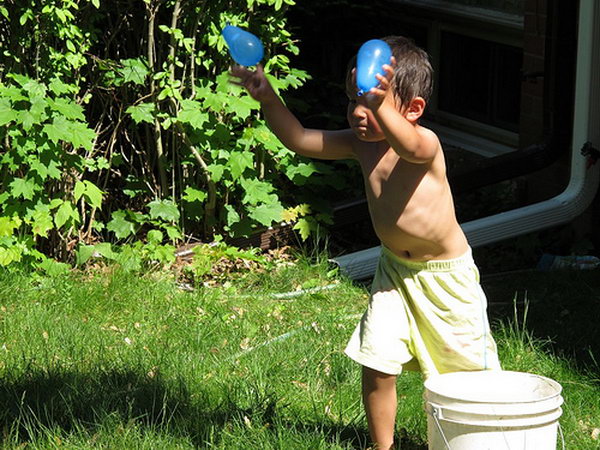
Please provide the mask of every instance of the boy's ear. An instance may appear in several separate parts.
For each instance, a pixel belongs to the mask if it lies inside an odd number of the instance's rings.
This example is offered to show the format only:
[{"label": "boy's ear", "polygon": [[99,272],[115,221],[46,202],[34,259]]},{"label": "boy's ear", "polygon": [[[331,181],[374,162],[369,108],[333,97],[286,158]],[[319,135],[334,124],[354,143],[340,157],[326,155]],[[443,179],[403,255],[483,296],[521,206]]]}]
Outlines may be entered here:
[{"label": "boy's ear", "polygon": [[415,97],[410,103],[407,110],[406,115],[407,120],[414,123],[423,115],[426,105],[426,101],[421,97]]}]

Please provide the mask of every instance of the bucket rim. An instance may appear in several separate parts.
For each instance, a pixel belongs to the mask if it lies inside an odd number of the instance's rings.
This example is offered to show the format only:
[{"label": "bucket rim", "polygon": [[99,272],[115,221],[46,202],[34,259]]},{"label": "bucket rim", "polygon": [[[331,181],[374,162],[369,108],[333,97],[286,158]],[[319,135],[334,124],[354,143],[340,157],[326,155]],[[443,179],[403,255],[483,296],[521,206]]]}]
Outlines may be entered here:
[{"label": "bucket rim", "polygon": [[425,390],[424,395],[427,398],[428,391],[438,397],[461,401],[465,401],[476,404],[488,404],[507,405],[516,403],[514,399],[498,400],[491,401],[474,398],[467,395],[459,397],[444,393],[432,386],[439,378],[447,375],[456,377],[459,376],[472,376],[486,374],[498,374],[498,373],[521,376],[533,377],[542,380],[552,386],[555,392],[541,398],[533,399],[517,400],[521,404],[538,403],[556,398],[562,394],[562,388],[561,384],[554,380],[545,376],[526,372],[498,370],[482,370],[478,371],[463,371],[451,372],[430,376],[424,383]]},{"label": "bucket rim", "polygon": [[[486,415],[478,416],[469,414],[469,418],[454,414],[460,412],[445,408],[443,405],[437,405],[429,403],[425,406],[425,411],[428,417],[441,422],[446,422],[455,424],[473,426],[485,428],[504,428],[508,429],[519,428],[529,428],[542,427],[546,425],[558,422],[564,411],[561,407],[548,411],[544,414],[537,414],[529,415],[504,417],[500,416],[496,417],[482,418]],[[437,411],[438,417],[434,416],[434,410]]]}]

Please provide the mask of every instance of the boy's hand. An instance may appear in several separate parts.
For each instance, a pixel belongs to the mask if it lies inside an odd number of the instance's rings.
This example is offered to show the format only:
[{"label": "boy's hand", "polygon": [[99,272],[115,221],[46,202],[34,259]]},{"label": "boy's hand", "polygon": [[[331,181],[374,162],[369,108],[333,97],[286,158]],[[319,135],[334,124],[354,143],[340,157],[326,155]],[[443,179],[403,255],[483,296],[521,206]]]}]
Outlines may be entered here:
[{"label": "boy's hand", "polygon": [[379,82],[378,86],[370,89],[365,95],[367,106],[374,111],[380,107],[386,99],[394,100],[393,92],[391,92],[391,83],[394,73],[394,69],[396,62],[394,57],[392,57],[389,66],[388,64],[382,65],[385,75],[381,75],[377,74],[376,77]]},{"label": "boy's hand", "polygon": [[231,80],[232,83],[243,87],[247,90],[251,97],[262,103],[274,98],[276,95],[265,75],[261,63],[257,67],[256,71],[252,71],[243,66],[238,65],[231,67],[229,74],[236,79]]}]

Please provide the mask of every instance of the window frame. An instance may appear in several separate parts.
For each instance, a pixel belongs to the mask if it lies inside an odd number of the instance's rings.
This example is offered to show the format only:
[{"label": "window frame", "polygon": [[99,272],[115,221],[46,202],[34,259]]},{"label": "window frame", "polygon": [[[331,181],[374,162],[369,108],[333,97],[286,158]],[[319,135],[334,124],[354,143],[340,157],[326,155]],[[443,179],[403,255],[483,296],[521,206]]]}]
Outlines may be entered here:
[{"label": "window frame", "polygon": [[[446,0],[396,0],[397,3],[406,7],[408,14],[405,20],[400,19],[400,24],[404,23],[408,26],[423,27],[427,35],[427,49],[434,68],[434,89],[427,108],[426,124],[444,137],[449,129],[454,129],[452,139],[458,143],[461,132],[467,135],[477,135],[481,143],[485,142],[485,154],[502,154],[517,148],[519,140],[519,133],[481,122],[439,109],[439,75],[442,34],[448,32],[523,49],[524,19],[522,15],[507,13],[486,8],[459,4]],[[471,137],[465,136],[465,141],[474,141]],[[496,150],[493,143],[497,143]]]}]

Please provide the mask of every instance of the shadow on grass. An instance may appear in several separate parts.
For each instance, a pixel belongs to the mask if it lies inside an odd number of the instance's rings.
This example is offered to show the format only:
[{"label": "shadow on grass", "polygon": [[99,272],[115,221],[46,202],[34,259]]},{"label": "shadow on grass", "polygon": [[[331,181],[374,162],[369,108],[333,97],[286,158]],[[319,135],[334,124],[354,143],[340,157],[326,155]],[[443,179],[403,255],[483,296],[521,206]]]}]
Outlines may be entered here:
[{"label": "shadow on grass", "polygon": [[[365,422],[365,427],[343,426],[316,424],[307,425],[307,424],[290,423],[286,426],[302,433],[319,433],[332,438],[330,440],[352,447],[351,448],[356,450],[368,448],[370,444],[370,438]],[[413,441],[401,431],[396,433],[396,438],[400,442],[396,444],[396,448],[400,448],[403,450],[427,450],[427,445],[422,443]]]},{"label": "shadow on grass", "polygon": [[[163,382],[128,370],[97,373],[83,373],[60,370],[48,370],[27,373],[17,379],[0,381],[0,427],[17,435],[19,440],[24,442],[36,439],[35,434],[44,429],[59,429],[69,433],[84,430],[94,432],[100,426],[100,422],[109,415],[126,421],[132,419],[144,425],[155,428],[182,424],[179,420],[191,412],[190,396],[183,386],[167,388]],[[212,421],[224,421],[225,418],[212,417]]]},{"label": "shadow on grass", "polygon": [[[311,424],[287,421],[277,417],[276,400],[267,396],[258,397],[249,402],[245,401],[246,407],[242,408],[232,399],[211,400],[210,392],[190,392],[183,382],[167,382],[159,376],[151,378],[132,369],[85,373],[53,369],[41,371],[31,371],[17,378],[6,377],[0,381],[0,427],[3,431],[0,442],[10,440],[13,445],[36,441],[45,430],[66,435],[73,433],[87,433],[91,436],[107,425],[107,418],[116,419],[115,428],[121,423],[132,423],[137,426],[188,440],[196,447],[203,448],[208,442],[217,443],[219,432],[230,424],[243,425],[246,418],[255,423],[272,424],[285,427],[293,432],[312,436],[321,435],[326,442],[337,442],[355,449],[364,449],[369,441],[366,428],[351,426],[336,426],[329,424]],[[403,449],[422,450],[427,448],[404,437],[401,443]]]},{"label": "shadow on grass", "polygon": [[578,271],[564,271],[542,272],[532,270],[515,273],[500,274],[482,278],[482,284],[490,302],[489,308],[490,318],[505,321],[515,320],[526,327],[535,337],[552,342],[551,347],[555,352],[575,361],[580,369],[600,375],[600,328],[597,321],[600,316],[600,270]]}]

